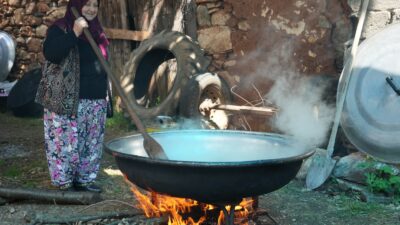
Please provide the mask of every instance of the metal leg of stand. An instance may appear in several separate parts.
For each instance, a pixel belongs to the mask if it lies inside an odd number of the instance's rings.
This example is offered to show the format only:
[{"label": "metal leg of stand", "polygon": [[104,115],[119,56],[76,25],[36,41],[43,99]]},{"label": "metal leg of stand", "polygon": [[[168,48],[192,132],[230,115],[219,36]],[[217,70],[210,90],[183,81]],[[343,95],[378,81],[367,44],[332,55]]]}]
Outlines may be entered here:
[{"label": "metal leg of stand", "polygon": [[228,212],[226,208],[224,206],[220,207],[222,210],[224,214],[225,218],[225,224],[228,225],[234,225],[234,217],[235,205],[230,205],[230,211]]}]

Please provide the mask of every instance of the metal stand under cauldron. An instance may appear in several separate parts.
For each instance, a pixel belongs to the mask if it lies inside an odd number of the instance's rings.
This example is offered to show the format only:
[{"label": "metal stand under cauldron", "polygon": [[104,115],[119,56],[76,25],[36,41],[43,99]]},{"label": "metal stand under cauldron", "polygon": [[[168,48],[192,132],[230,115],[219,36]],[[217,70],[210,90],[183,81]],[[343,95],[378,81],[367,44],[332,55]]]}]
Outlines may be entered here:
[{"label": "metal stand under cauldron", "polygon": [[218,205],[218,208],[222,210],[224,214],[225,222],[226,225],[234,225],[234,216],[235,206],[239,204],[239,203],[235,204],[230,204],[230,209],[228,213],[228,211],[225,207],[225,205]]},{"label": "metal stand under cauldron", "polygon": [[[234,225],[235,219],[235,207],[239,205],[240,203],[240,201],[236,201],[236,202],[225,203],[221,204],[213,204],[220,210],[224,213],[225,223],[225,225]],[[258,218],[258,197],[253,197],[254,203],[253,201],[252,207],[254,211],[253,213],[255,216],[255,218]],[[278,225],[277,221],[272,217],[270,216],[268,212],[265,211],[260,213],[261,214],[264,216],[268,217],[268,218],[274,225]],[[226,209],[226,206],[229,206],[229,210]],[[249,216],[247,219],[250,220]]]}]

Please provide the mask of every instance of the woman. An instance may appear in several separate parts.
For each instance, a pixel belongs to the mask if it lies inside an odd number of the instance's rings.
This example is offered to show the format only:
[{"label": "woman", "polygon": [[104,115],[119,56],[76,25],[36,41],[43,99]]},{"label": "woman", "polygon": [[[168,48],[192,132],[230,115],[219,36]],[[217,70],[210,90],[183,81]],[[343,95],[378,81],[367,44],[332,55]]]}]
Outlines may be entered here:
[{"label": "woman", "polygon": [[[45,147],[52,184],[63,190],[71,190],[101,192],[101,188],[94,184],[100,165],[106,116],[106,103],[107,81],[106,74],[90,45],[83,33],[83,29],[87,28],[93,36],[104,56],[107,57],[106,48],[109,42],[106,38],[97,16],[99,4],[98,0],[70,0],[67,6],[65,16],[49,27],[43,47],[43,52],[46,59],[41,82],[39,86],[36,101],[44,106],[44,127]],[[75,7],[82,17],[75,19],[72,12],[71,7]],[[51,79],[61,79],[55,83]]]}]

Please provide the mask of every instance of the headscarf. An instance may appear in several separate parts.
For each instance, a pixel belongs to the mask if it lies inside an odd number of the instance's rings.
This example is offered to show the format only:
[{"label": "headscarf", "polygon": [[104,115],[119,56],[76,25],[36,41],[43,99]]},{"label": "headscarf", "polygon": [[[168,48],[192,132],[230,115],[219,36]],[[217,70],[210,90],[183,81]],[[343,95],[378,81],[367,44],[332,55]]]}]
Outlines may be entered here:
[{"label": "headscarf", "polygon": [[[73,27],[75,19],[71,9],[74,6],[82,16],[82,9],[84,5],[89,1],[87,0],[69,0],[64,17],[59,19],[53,23],[58,26],[62,29],[73,30]],[[106,59],[108,58],[107,51],[107,47],[109,43],[99,21],[98,16],[96,16],[93,20],[87,21],[89,26],[88,29],[92,35],[95,41],[98,45],[103,55]],[[88,41],[83,33],[78,37],[83,40]],[[100,0],[99,1],[100,4]]]}]

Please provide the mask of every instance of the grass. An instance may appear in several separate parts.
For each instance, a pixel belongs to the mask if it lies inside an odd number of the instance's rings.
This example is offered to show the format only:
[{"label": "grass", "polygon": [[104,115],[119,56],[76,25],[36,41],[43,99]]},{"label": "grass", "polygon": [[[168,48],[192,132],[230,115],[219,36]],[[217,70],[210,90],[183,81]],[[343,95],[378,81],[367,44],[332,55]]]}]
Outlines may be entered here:
[{"label": "grass", "polygon": [[114,112],[114,114],[112,118],[107,118],[106,124],[106,128],[109,129],[113,129],[125,131],[129,131],[133,129],[135,129],[135,127],[131,122],[131,121],[124,117],[124,113],[122,112]]},{"label": "grass", "polygon": [[12,165],[7,168],[6,168],[4,172],[4,176],[9,178],[13,178],[21,176],[23,172],[22,171],[19,166],[13,165]]},{"label": "grass", "polygon": [[341,206],[342,210],[343,211],[351,214],[352,215],[366,215],[379,211],[383,211],[384,209],[383,205],[376,203],[368,202],[363,202],[347,196],[343,195],[338,195],[336,201],[337,204]]},{"label": "grass", "polygon": [[7,124],[13,124],[17,125],[21,124],[25,126],[42,126],[43,122],[42,118],[32,118],[28,117],[24,118],[20,117],[16,117],[11,114],[11,112],[6,112],[8,113],[0,113],[0,124],[2,124],[2,120],[3,121],[7,120]]},{"label": "grass", "polygon": [[24,183],[24,187],[29,188],[36,188],[37,187],[37,183],[35,182],[28,181]]},{"label": "grass", "polygon": [[383,209],[383,207],[376,203],[367,203],[358,201],[354,201],[354,199],[351,199],[345,203],[349,211],[353,214],[369,214]]}]

